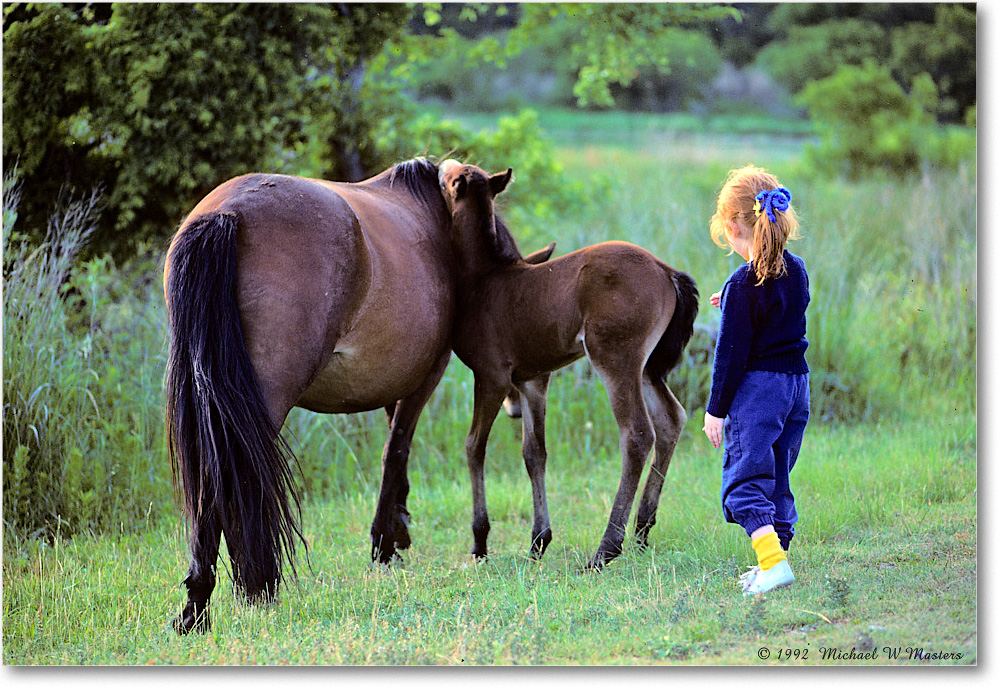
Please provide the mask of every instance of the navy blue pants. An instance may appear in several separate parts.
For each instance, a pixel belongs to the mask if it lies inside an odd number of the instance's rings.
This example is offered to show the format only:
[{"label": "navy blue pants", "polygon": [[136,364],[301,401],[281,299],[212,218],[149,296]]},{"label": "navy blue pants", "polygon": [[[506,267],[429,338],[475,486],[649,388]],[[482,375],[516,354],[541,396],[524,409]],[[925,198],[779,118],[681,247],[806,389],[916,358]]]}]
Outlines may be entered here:
[{"label": "navy blue pants", "polygon": [[722,503],[726,521],[741,525],[748,534],[765,525],[773,524],[784,550],[788,549],[798,517],[789,483],[789,474],[796,463],[809,414],[809,374],[791,374],[749,370],[740,385],[725,421],[725,443],[722,488]]}]

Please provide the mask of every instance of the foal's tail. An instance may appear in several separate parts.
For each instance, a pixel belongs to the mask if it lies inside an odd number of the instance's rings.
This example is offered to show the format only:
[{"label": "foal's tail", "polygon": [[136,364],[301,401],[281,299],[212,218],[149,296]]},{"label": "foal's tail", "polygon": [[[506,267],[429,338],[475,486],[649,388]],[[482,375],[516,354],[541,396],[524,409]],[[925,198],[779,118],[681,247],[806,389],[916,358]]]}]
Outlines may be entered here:
[{"label": "foal's tail", "polygon": [[[251,601],[267,600],[277,592],[285,559],[294,568],[295,541],[302,538],[298,520],[300,513],[289,462],[295,459],[270,417],[246,347],[235,295],[237,269],[236,256],[237,216],[230,213],[210,213],[194,220],[177,236],[170,251],[170,267],[166,288],[171,333],[166,379],[166,412],[168,447],[174,478],[181,479],[185,512],[198,540],[201,528],[210,531],[213,522],[225,535],[236,585]],[[214,567],[215,561],[199,565]]]},{"label": "foal's tail", "polygon": [[694,323],[698,312],[698,303],[699,295],[696,284],[691,276],[681,271],[671,270],[670,273],[677,297],[675,309],[667,328],[651,354],[647,363],[647,372],[653,377],[661,379],[680,362],[683,351],[693,334]]}]

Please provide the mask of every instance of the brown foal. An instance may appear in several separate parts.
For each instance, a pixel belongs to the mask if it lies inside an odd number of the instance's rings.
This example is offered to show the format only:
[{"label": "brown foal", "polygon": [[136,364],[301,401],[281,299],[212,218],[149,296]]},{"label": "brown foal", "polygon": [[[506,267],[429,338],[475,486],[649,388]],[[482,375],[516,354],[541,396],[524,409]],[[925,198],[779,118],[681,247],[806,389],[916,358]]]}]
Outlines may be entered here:
[{"label": "brown foal", "polygon": [[474,415],[465,446],[473,493],[473,555],[486,557],[489,526],[484,484],[485,451],[490,430],[510,386],[520,391],[523,410],[523,459],[532,484],[534,511],[531,546],[532,557],[541,557],[552,538],[544,484],[546,453],[544,430],[547,389],[550,373],[586,355],[607,389],[620,434],[622,474],[605,533],[587,568],[598,569],[621,553],[627,523],[647,455],[655,447],[654,461],[645,486],[636,519],[636,540],[644,546],[653,523],[667,467],[687,416],[684,409],[664,383],[664,375],[676,365],[691,335],[698,308],[698,293],[693,278],[668,266],[647,251],[625,242],[604,242],[537,265],[528,264],[520,257],[511,234],[494,213],[494,197],[505,189],[511,178],[511,170],[490,176],[479,168],[449,160],[439,166],[439,181],[452,217],[452,236],[456,252],[458,284],[453,350],[474,373]]}]

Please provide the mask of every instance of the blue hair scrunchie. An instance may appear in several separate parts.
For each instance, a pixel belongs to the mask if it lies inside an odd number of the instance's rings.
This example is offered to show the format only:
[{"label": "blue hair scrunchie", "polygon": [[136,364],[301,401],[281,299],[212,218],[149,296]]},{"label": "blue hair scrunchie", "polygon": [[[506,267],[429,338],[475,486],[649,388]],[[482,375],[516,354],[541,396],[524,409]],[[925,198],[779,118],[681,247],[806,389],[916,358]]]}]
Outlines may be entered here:
[{"label": "blue hair scrunchie", "polygon": [[769,219],[772,223],[776,222],[774,211],[783,212],[787,210],[793,197],[789,190],[783,187],[778,187],[770,191],[762,191],[755,198],[756,202],[754,208],[756,217],[759,217],[761,210],[765,211]]}]

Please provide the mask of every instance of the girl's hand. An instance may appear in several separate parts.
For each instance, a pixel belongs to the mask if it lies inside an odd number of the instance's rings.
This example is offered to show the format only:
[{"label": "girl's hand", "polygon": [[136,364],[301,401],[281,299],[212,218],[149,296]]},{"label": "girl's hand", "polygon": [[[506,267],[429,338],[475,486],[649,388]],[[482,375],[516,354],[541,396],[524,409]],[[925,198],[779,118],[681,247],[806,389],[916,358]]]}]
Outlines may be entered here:
[{"label": "girl's hand", "polygon": [[716,307],[720,307],[721,301],[721,292],[716,292],[710,296],[710,301],[711,305]]},{"label": "girl's hand", "polygon": [[723,438],[724,420],[713,416],[706,412],[705,414],[703,430],[714,448],[718,449],[722,443]]}]

